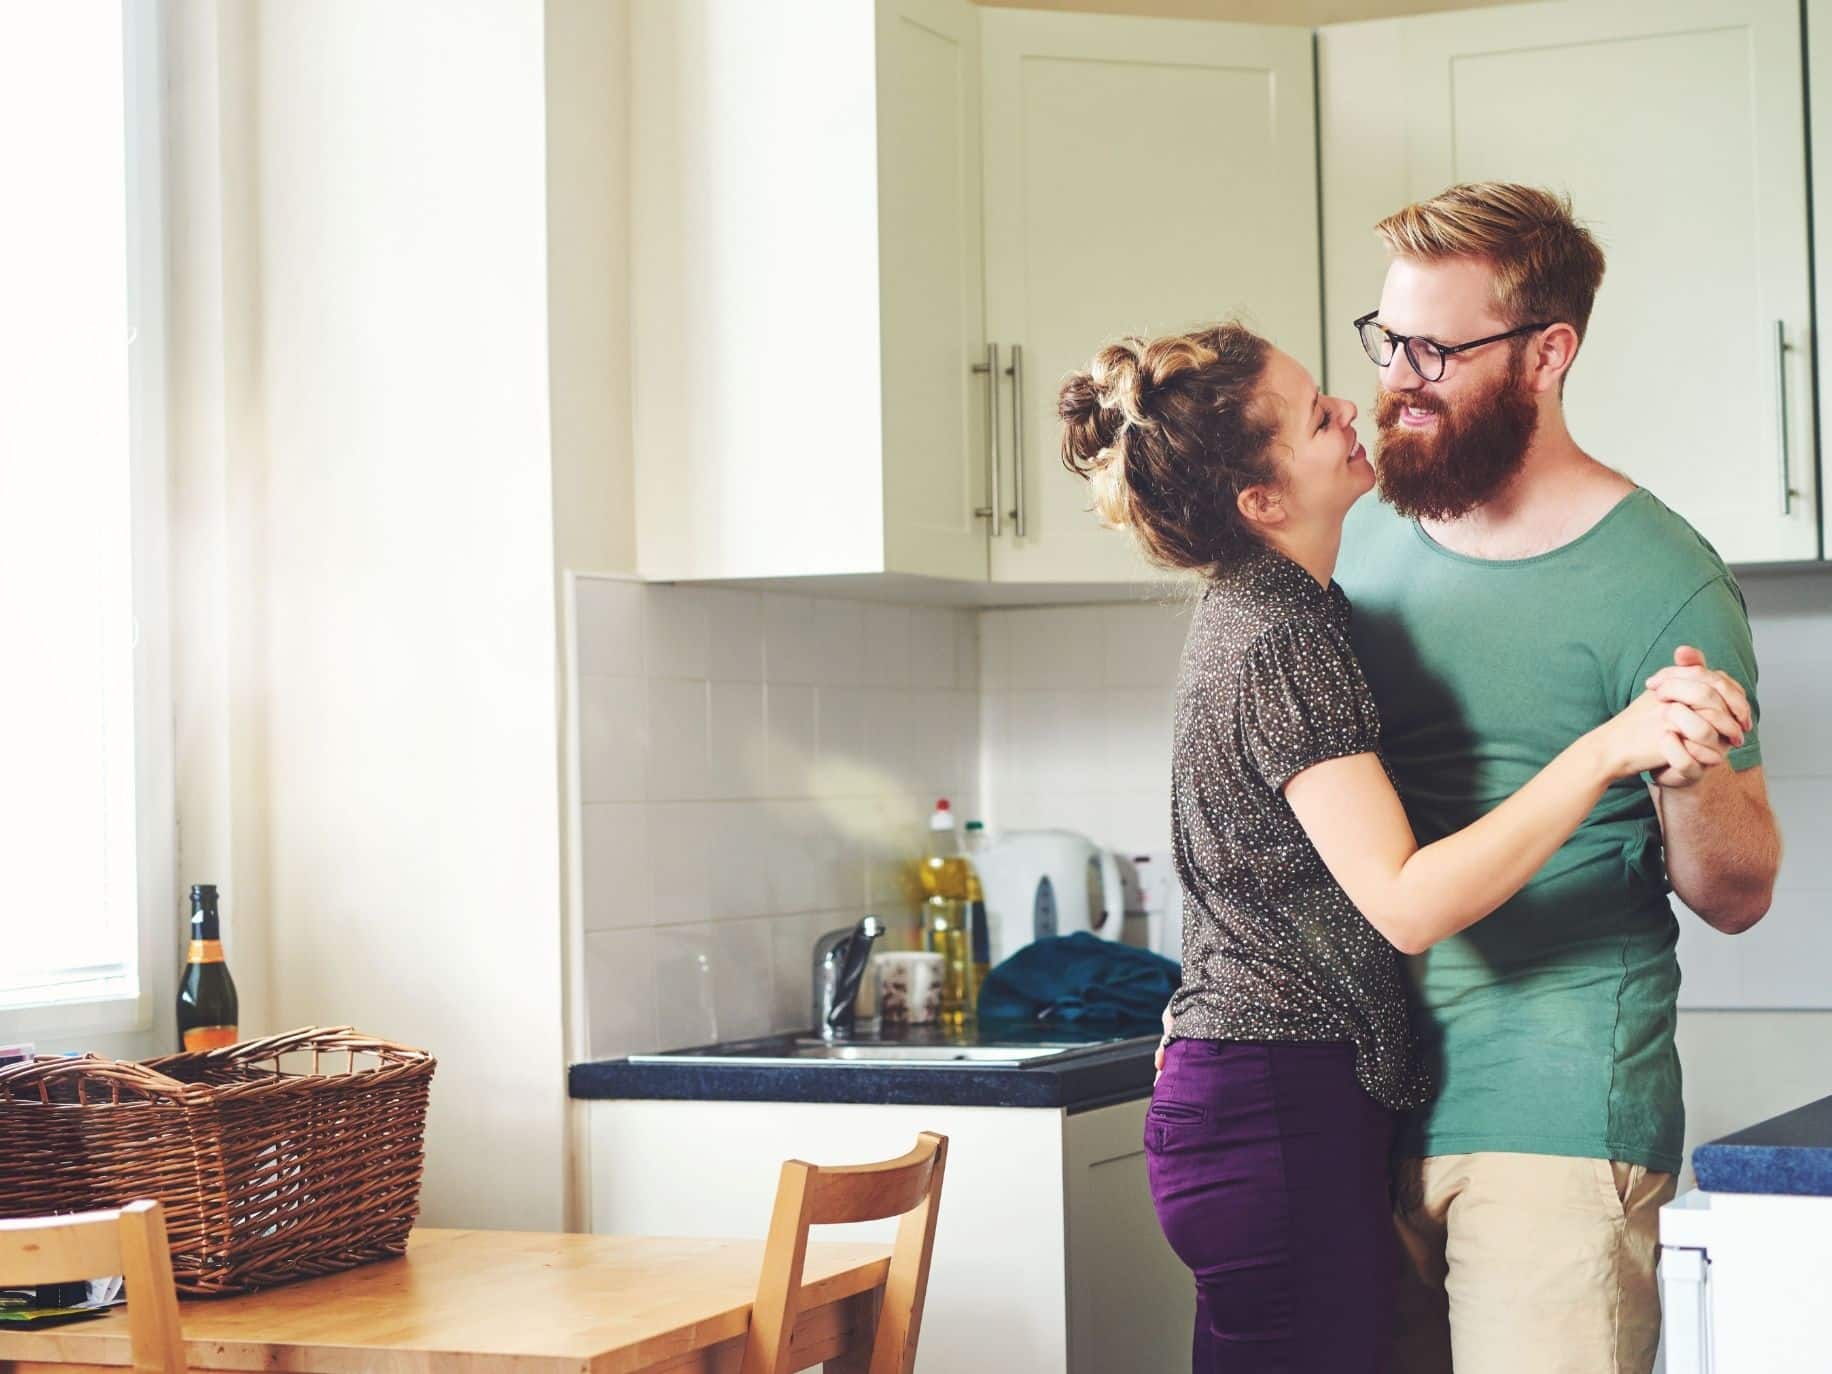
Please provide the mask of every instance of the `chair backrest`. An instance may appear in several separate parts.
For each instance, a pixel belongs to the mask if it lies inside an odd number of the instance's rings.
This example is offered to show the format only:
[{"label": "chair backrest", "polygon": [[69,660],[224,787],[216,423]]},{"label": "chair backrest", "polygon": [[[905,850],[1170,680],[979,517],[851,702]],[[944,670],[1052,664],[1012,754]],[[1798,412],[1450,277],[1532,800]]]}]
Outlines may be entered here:
[{"label": "chair backrest", "polygon": [[898,1159],[856,1166],[822,1167],[791,1159],[783,1165],[740,1374],[786,1374],[791,1334],[799,1311],[809,1225],[840,1224],[901,1216],[873,1344],[869,1374],[909,1374],[913,1366],[929,1270],[947,1148],[946,1137],[923,1131],[911,1151]]},{"label": "chair backrest", "polygon": [[23,1285],[71,1282],[117,1274],[124,1275],[134,1370],[187,1374],[163,1209],[157,1201],[136,1201],[117,1211],[100,1211],[67,1216],[0,1221],[0,1284]]}]

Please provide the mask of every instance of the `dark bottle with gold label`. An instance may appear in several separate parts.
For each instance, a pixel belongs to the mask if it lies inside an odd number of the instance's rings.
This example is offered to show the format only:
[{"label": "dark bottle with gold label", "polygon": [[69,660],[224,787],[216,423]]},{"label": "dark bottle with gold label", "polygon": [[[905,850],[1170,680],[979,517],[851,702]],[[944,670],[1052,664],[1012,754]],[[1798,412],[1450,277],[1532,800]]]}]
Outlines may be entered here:
[{"label": "dark bottle with gold label", "polygon": [[235,1043],[238,1038],[238,997],[223,956],[215,885],[194,885],[191,890],[192,911],[189,953],[177,998],[177,1021],[181,1051],[206,1050]]}]

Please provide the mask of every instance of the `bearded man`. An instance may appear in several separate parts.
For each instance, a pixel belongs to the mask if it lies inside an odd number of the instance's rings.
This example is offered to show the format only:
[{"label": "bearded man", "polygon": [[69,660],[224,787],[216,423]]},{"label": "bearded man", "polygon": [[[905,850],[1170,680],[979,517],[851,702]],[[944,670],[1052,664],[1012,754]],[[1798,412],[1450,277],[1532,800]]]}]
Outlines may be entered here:
[{"label": "bearded man", "polygon": [[[1741,590],[1711,546],[1653,495],[1583,451],[1568,430],[1561,397],[1605,269],[1602,250],[1561,199],[1534,188],[1490,183],[1455,187],[1376,226],[1392,254],[1378,309],[1355,323],[1380,374],[1377,474],[1387,512],[1350,521],[1337,577],[1354,606],[1353,639],[1382,714],[1385,753],[1421,845],[1461,829],[1507,797],[1571,740],[1626,706],[1659,673],[1735,679],[1755,698],[1756,664]],[[1612,792],[1523,892],[1482,923],[1411,960],[1414,1033],[1439,1092],[1403,1125],[1395,1159],[1395,1218],[1403,1257],[1394,1370],[1412,1373],[1533,1374],[1647,1374],[1660,1327],[1654,1272],[1658,1208],[1672,1196],[1684,1138],[1680,1070],[1675,1047],[1678,930],[1668,891],[1720,932],[1745,931],[1766,913],[1780,855],[1754,728],[1729,762],[1692,787],[1673,774],[1651,775],[1646,791]]]}]

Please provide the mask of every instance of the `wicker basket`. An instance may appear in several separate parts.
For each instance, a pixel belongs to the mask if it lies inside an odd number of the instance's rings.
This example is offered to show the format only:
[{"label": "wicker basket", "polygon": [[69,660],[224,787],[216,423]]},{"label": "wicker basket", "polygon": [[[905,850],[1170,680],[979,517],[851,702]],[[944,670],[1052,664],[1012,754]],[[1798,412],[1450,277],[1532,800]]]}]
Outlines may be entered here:
[{"label": "wicker basket", "polygon": [[136,1063],[96,1058],[46,1058],[0,1070],[0,1218],[119,1206],[141,1197],[164,1203],[178,1291],[190,1297],[229,1294],[332,1272],[403,1253],[418,1207],[427,1101],[435,1061],[429,1054],[342,1028],[309,1028],[205,1052],[178,1054]]}]

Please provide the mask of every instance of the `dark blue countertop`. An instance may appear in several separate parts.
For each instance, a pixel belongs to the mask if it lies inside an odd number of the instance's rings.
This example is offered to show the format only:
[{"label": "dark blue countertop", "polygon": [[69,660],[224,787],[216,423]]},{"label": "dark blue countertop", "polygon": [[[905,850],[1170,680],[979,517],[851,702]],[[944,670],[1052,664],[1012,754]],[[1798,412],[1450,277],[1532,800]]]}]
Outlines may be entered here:
[{"label": "dark blue countertop", "polygon": [[1693,1151],[1693,1166],[1700,1187],[1708,1191],[1769,1194],[1832,1196],[1832,1097],[1828,1097],[1699,1147]]},{"label": "dark blue countertop", "polygon": [[704,1063],[681,1057],[664,1063],[611,1060],[574,1064],[569,1071],[569,1094],[576,1099],[643,1099],[798,1102],[1066,1109],[1074,1113],[1149,1096],[1154,1078],[1154,1039],[1121,1041],[1056,1060],[1017,1065],[955,1064],[944,1066],[816,1062],[801,1064]]}]

